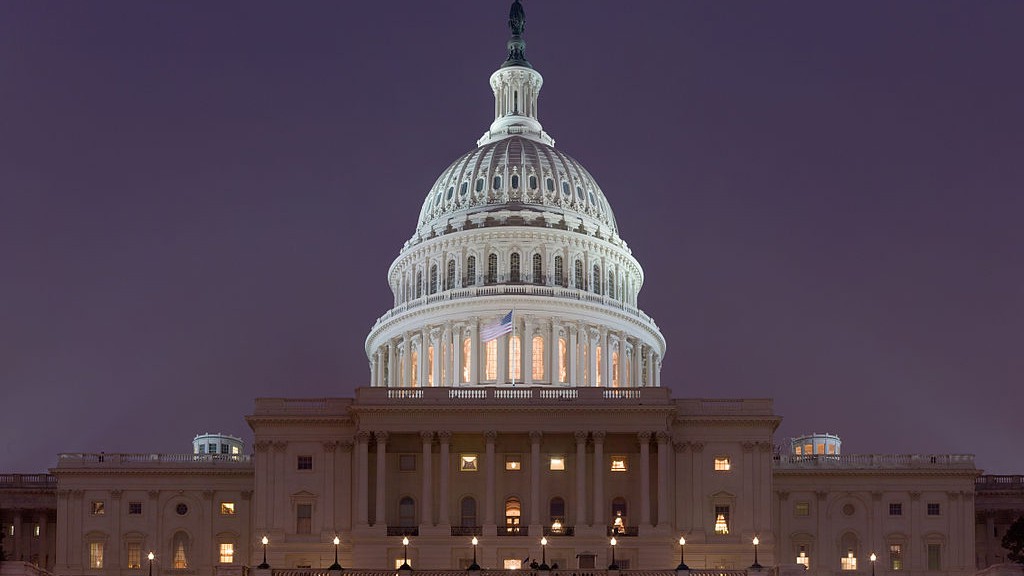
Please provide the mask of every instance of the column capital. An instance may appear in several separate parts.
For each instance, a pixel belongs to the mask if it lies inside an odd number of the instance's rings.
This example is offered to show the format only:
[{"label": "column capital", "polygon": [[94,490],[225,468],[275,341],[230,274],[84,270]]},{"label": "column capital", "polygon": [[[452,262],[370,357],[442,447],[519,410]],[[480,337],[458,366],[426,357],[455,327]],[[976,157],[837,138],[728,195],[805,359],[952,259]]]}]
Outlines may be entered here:
[{"label": "column capital", "polygon": [[336,441],[325,441],[321,444],[323,445],[324,452],[328,453],[332,453],[336,451],[340,443]]},{"label": "column capital", "polygon": [[673,446],[676,453],[684,453],[688,450],[689,446],[689,442],[674,442]]},{"label": "column capital", "polygon": [[592,438],[595,443],[603,443],[606,436],[606,432],[601,430],[596,431],[591,431]]},{"label": "column capital", "polygon": [[589,433],[586,431],[574,431],[574,437],[577,444],[586,443]]},{"label": "column capital", "polygon": [[287,447],[287,441],[273,441],[272,445],[275,452],[283,452]]},{"label": "column capital", "polygon": [[783,502],[787,500],[789,496],[789,492],[787,491],[780,490],[775,493],[778,495],[779,500]]},{"label": "column capital", "polygon": [[261,440],[254,443],[254,448],[257,453],[261,453],[266,452],[271,448],[271,442],[265,440]]},{"label": "column capital", "polygon": [[912,501],[918,501],[921,495],[921,491],[910,491],[909,494]]},{"label": "column capital", "polygon": [[742,450],[745,453],[749,453],[753,452],[755,445],[755,443],[751,442],[744,442],[741,444]]},{"label": "column capital", "polygon": [[434,435],[434,431],[420,431],[420,435],[422,440],[424,444],[432,443]]},{"label": "column capital", "polygon": [[642,431],[637,434],[637,438],[640,444],[645,444],[649,443],[652,435],[651,431]]},{"label": "column capital", "polygon": [[532,444],[539,443],[543,437],[543,433],[538,431],[530,431],[529,436]]},{"label": "column capital", "polygon": [[492,444],[496,441],[497,435],[497,431],[493,430],[488,430],[483,433],[485,439],[488,444]]},{"label": "column capital", "polygon": [[439,442],[444,443],[449,443],[450,439],[451,439],[452,435],[451,431],[443,430],[445,431],[438,431],[437,434]]},{"label": "column capital", "polygon": [[123,491],[119,489],[114,489],[109,492],[111,497],[115,500],[119,500],[121,497],[123,493]]},{"label": "column capital", "polygon": [[373,434],[377,444],[383,444],[387,442],[389,434],[387,431],[379,430],[375,430]]},{"label": "column capital", "polygon": [[358,430],[354,436],[357,442],[363,443],[367,443],[369,440],[371,435],[369,431],[363,430]]},{"label": "column capital", "polygon": [[656,431],[656,439],[659,444],[665,444],[669,442],[671,438],[671,434],[666,431]]},{"label": "column capital", "polygon": [[339,441],[338,444],[338,448],[343,452],[347,453],[352,451],[354,443],[350,441]]},{"label": "column capital", "polygon": [[705,447],[704,443],[700,442],[690,442],[690,446],[694,453],[702,453]]}]

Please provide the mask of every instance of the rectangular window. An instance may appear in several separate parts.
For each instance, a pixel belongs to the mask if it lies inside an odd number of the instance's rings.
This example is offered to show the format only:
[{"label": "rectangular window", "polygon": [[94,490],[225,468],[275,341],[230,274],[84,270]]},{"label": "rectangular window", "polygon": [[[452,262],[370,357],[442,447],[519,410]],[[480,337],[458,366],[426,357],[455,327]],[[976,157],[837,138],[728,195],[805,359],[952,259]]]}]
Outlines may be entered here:
[{"label": "rectangular window", "polygon": [[903,569],[902,550],[902,544],[890,544],[889,549],[889,565],[891,570],[896,571]]},{"label": "rectangular window", "polygon": [[40,535],[41,529],[39,524],[35,524],[33,528],[33,536],[35,537],[39,537]]},{"label": "rectangular window", "polygon": [[804,517],[809,516],[809,502],[796,502],[794,506],[794,515],[797,516]]},{"label": "rectangular window", "polygon": [[506,570],[518,570],[522,568],[522,560],[517,558],[507,558],[503,560],[503,568]]},{"label": "rectangular window", "polygon": [[848,571],[853,571],[857,569],[857,559],[854,555],[853,550],[848,550],[847,555],[841,558],[841,570]]},{"label": "rectangular window", "polygon": [[219,546],[219,559],[220,563],[225,564],[229,564],[233,563],[234,559],[234,543],[221,543]]},{"label": "rectangular window", "polygon": [[416,455],[412,454],[399,454],[399,471],[407,472],[416,470]]},{"label": "rectangular window", "polygon": [[298,504],[296,507],[296,534],[311,534],[312,504]]},{"label": "rectangular window", "polygon": [[627,461],[625,456],[612,456],[611,458],[610,471],[615,472],[627,472]]},{"label": "rectangular window", "polygon": [[221,454],[222,454],[226,455],[230,453],[230,446],[227,444],[223,444],[222,442],[221,447]]},{"label": "rectangular window", "polygon": [[560,455],[557,456],[551,456],[549,462],[549,469],[553,471],[565,471],[565,457]]},{"label": "rectangular window", "polygon": [[519,336],[510,336],[508,343],[508,371],[509,377],[513,380],[521,380],[521,345]]},{"label": "rectangular window", "polygon": [[809,556],[807,555],[806,546],[801,545],[798,555],[796,559],[796,563],[802,565],[807,569],[809,569]]},{"label": "rectangular window", "polygon": [[408,564],[411,568],[412,564],[412,560],[410,558],[407,563],[404,557],[399,557],[395,559],[395,568],[396,570],[401,568],[403,564]]},{"label": "rectangular window", "polygon": [[578,557],[579,569],[584,570],[591,570],[595,569],[596,565],[596,554],[580,554]]},{"label": "rectangular window", "polygon": [[235,515],[235,502],[220,502],[220,515]]},{"label": "rectangular window", "polygon": [[719,457],[715,457],[714,462],[714,471],[729,471],[731,468],[731,462],[729,458],[724,456]]},{"label": "rectangular window", "polygon": [[939,503],[927,503],[927,515],[932,516],[939,516],[941,512],[941,508]]},{"label": "rectangular window", "polygon": [[936,543],[929,543],[927,546],[927,552],[928,570],[933,571],[941,570],[941,545]]},{"label": "rectangular window", "polygon": [[497,340],[490,340],[484,344],[485,358],[485,380],[496,380],[497,376]]},{"label": "rectangular window", "polygon": [[142,502],[138,501],[130,501],[128,505],[128,515],[138,515],[142,514]]},{"label": "rectangular window", "polygon": [[105,505],[104,501],[91,501],[91,515],[105,515]]},{"label": "rectangular window", "polygon": [[889,516],[902,516],[902,503],[889,503]]},{"label": "rectangular window", "polygon": [[478,470],[478,462],[476,454],[460,454],[460,460],[459,471],[469,471],[474,472]]},{"label": "rectangular window", "polygon": [[716,534],[723,534],[721,535],[729,534],[729,506],[715,506],[715,525],[714,529]]},{"label": "rectangular window", "polygon": [[313,457],[308,455],[301,455],[297,457],[297,470],[312,470],[313,466]]},{"label": "rectangular window", "polygon": [[104,543],[102,542],[92,542],[89,544],[90,562],[90,568],[95,569],[103,569]]},{"label": "rectangular window", "polygon": [[505,457],[505,469],[508,471],[517,471],[521,470],[522,466],[522,458],[518,455],[509,455]]},{"label": "rectangular window", "polygon": [[141,568],[141,543],[135,542],[129,542],[127,545],[127,568],[132,569],[136,569]]}]

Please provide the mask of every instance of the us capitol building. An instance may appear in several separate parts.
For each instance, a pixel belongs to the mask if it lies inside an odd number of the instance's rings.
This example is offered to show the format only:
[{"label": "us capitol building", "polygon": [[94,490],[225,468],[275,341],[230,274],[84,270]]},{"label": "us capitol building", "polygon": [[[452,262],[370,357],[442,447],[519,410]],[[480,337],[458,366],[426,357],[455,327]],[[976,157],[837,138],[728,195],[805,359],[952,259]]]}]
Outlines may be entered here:
[{"label": "us capitol building", "polygon": [[256,439],[252,455],[231,436],[198,436],[189,454],[61,454],[52,475],[0,477],[4,547],[9,557],[60,576],[141,576],[149,569],[160,575],[240,576],[249,571],[285,576],[323,574],[330,568],[386,575],[400,568],[418,571],[521,569],[589,574],[620,571],[673,572],[678,567],[709,574],[777,569],[779,573],[967,575],[993,561],[976,534],[976,469],[972,455],[848,455],[836,435],[812,434],[777,448],[773,435],[781,420],[769,399],[674,398],[660,380],[666,342],[652,318],[636,306],[644,271],[619,233],[609,200],[586,168],[558,148],[539,122],[538,99],[544,79],[525,57],[523,8],[516,0],[510,11],[508,57],[489,78],[495,96],[494,119],[473,148],[444,169],[426,195],[414,231],[387,272],[394,306],[379,318],[365,339],[371,380],[351,398],[258,398],[248,421]]}]

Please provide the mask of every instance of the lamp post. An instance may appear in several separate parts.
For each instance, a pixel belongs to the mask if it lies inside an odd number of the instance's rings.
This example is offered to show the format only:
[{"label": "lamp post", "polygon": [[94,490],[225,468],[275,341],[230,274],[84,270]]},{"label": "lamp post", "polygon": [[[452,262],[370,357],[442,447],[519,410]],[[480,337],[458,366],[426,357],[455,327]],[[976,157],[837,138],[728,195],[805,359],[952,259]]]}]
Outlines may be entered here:
[{"label": "lamp post", "polygon": [[755,536],[752,541],[754,549],[754,563],[750,566],[750,570],[755,571],[761,571],[763,567],[759,564],[758,559],[758,550],[759,540],[757,536]]},{"label": "lamp post", "polygon": [[871,553],[871,554],[869,558],[871,563],[871,572],[872,576],[875,576],[875,563],[877,559],[877,557],[875,553]]},{"label": "lamp post", "polygon": [[685,563],[684,559],[685,537],[681,536],[678,541],[680,546],[680,562],[676,569],[678,571],[689,571],[689,567]]},{"label": "lamp post", "polygon": [[264,535],[261,540],[263,551],[263,562],[256,567],[259,569],[269,569],[270,566],[267,561],[267,546],[269,542],[268,537]]},{"label": "lamp post", "polygon": [[328,570],[341,572],[342,568],[339,562],[338,556],[339,552],[340,538],[336,535],[333,540],[335,556],[334,559],[334,563],[329,568]]},{"label": "lamp post", "polygon": [[539,565],[538,570],[545,571],[551,570],[550,569],[546,562],[546,546],[548,542],[546,537],[542,537],[540,542],[542,547],[542,563]]},{"label": "lamp post", "polygon": [[471,541],[473,548],[473,562],[468,568],[469,571],[479,571],[480,567],[477,562],[477,546],[479,541],[475,535]]},{"label": "lamp post", "polygon": [[406,535],[402,540],[403,548],[403,563],[398,570],[411,571],[411,567],[408,563],[408,546],[410,541]]},{"label": "lamp post", "polygon": [[617,545],[617,541],[615,537],[610,538],[611,551],[612,553],[611,563],[608,567],[608,570],[614,570],[618,572],[619,568],[616,562],[615,555],[615,546]]},{"label": "lamp post", "polygon": [[147,556],[148,560],[148,564],[149,576],[152,576],[152,567],[153,561],[155,557],[154,552],[150,551]]}]

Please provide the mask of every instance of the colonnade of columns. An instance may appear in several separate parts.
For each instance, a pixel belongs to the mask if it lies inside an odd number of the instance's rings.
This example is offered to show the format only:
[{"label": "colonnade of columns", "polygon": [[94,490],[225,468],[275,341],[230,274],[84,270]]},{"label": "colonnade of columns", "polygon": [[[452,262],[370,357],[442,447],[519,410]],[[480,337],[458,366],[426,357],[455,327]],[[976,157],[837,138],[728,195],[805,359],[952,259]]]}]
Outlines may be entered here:
[{"label": "colonnade of columns", "polygon": [[50,516],[56,512],[51,509],[23,508],[4,509],[2,525],[5,530],[4,548],[8,559],[33,563],[45,568],[52,566],[54,561],[53,552],[49,543],[52,538],[50,534]]},{"label": "colonnade of columns", "polygon": [[[575,472],[576,476],[573,518],[565,521],[578,526],[603,526],[611,522],[609,501],[605,500],[605,480],[610,468],[604,457],[605,431],[577,431],[573,434],[575,441]],[[639,513],[634,512],[631,517],[639,517],[640,525],[655,525],[653,513],[659,525],[671,523],[670,475],[673,464],[672,459],[671,434],[665,431],[654,433],[643,431],[636,435],[639,457],[635,472],[639,478]],[[385,431],[361,431],[356,434],[356,470],[357,504],[355,526],[386,525],[388,505],[395,509],[397,502],[390,502],[388,492],[387,449],[389,433]],[[451,525],[449,502],[452,440],[451,431],[421,431],[419,435],[422,443],[422,481],[419,502],[419,524],[428,526]],[[496,526],[496,513],[500,508],[496,491],[499,453],[497,445],[499,434],[494,430],[482,432],[485,448],[479,470],[484,474],[482,526]],[[542,474],[547,470],[542,458],[545,433],[535,431],[528,434],[530,440],[528,501],[529,516],[523,519],[534,525],[548,524],[542,506]],[[374,515],[369,517],[371,471],[369,464],[369,447],[372,439],[376,452]],[[656,445],[656,494],[651,495],[651,445],[653,439]],[[440,461],[437,473],[433,471],[434,441],[439,444]],[[592,456],[588,458],[587,442],[592,444]],[[432,498],[438,493],[438,504],[435,510]],[[652,508],[652,496],[656,498],[656,510]],[[592,492],[588,494],[588,476]],[[592,503],[592,509],[588,511],[588,503]]]},{"label": "colonnade of columns", "polygon": [[[549,384],[571,386],[634,387],[660,386],[660,355],[640,338],[622,331],[578,322],[565,322],[526,315],[513,315],[514,331],[489,343],[481,341],[481,328],[498,319],[458,321],[426,327],[394,337],[378,347],[371,357],[371,385],[381,387],[420,387],[524,384]],[[518,343],[518,363],[515,347],[511,342],[514,337]]]}]

